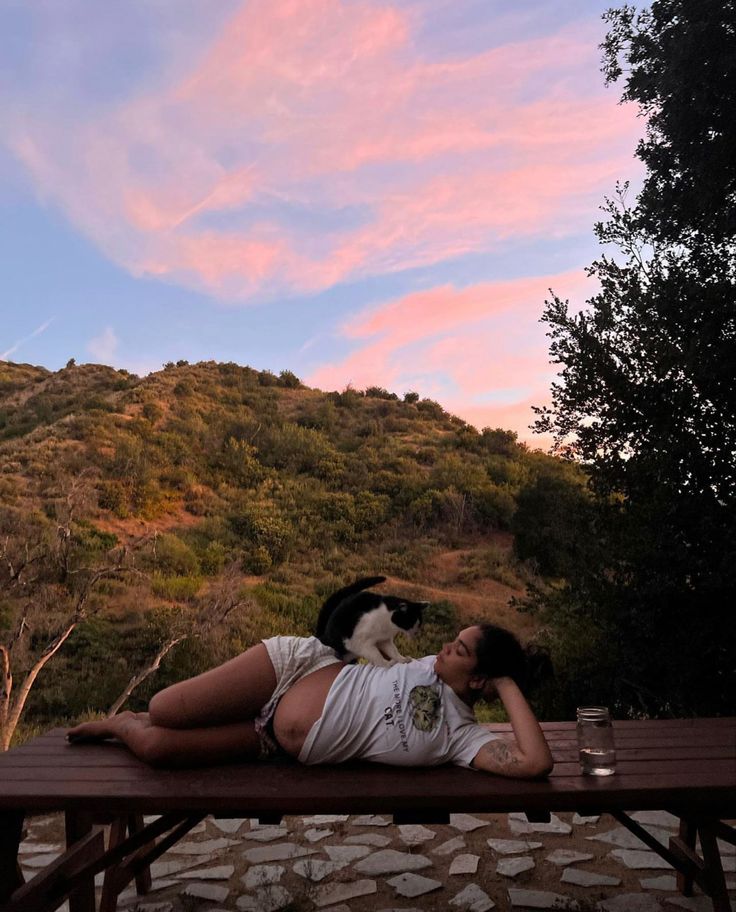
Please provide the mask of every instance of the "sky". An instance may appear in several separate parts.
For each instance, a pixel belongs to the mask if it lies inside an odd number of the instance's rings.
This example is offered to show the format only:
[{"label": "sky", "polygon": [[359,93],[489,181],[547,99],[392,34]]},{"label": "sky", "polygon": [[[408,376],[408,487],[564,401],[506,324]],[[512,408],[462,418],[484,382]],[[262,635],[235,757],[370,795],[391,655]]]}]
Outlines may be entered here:
[{"label": "sky", "polygon": [[542,312],[550,288],[577,309],[597,290],[584,269],[601,251],[592,229],[618,180],[640,181],[642,167],[633,154],[644,125],[633,106],[619,104],[621,86],[604,86],[598,46],[607,31],[600,0],[206,0],[33,0],[5,0],[0,11],[0,264],[0,359],[60,368],[69,360],[105,363],[143,375],[177,359],[231,361],[273,371],[292,370],[307,384],[329,391],[378,385],[400,394],[414,390],[477,426],[510,429],[535,447],[545,443],[530,433],[531,406],[545,404],[559,366],[550,364]]}]

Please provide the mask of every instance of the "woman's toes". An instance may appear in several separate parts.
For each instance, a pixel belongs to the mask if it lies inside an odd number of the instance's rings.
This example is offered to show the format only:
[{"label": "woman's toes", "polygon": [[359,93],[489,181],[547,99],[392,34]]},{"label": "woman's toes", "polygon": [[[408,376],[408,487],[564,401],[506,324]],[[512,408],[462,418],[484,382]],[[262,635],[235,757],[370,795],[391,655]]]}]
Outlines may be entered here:
[{"label": "woman's toes", "polygon": [[68,731],[66,736],[68,741],[72,743],[79,743],[85,741],[91,741],[103,739],[110,736],[109,727],[107,720],[102,720],[98,722],[89,722],[78,725]]}]

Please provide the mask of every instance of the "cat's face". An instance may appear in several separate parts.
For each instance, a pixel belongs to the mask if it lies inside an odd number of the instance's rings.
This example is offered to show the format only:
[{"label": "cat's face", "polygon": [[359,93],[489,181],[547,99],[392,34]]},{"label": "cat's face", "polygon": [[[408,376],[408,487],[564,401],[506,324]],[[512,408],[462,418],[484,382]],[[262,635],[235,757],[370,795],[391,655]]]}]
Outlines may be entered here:
[{"label": "cat's face", "polygon": [[429,606],[429,602],[416,602],[391,596],[386,596],[383,601],[391,614],[392,622],[410,636],[416,635],[422,625],[422,613]]}]

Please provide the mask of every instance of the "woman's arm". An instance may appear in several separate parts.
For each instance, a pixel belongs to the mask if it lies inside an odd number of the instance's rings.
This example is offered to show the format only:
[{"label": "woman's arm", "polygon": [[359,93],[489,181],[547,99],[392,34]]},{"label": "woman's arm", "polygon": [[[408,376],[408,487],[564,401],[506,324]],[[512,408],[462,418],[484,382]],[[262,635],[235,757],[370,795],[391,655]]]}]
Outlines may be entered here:
[{"label": "woman's arm", "polygon": [[509,677],[497,678],[492,682],[507,712],[515,737],[514,741],[499,739],[490,741],[482,747],[471,763],[474,768],[488,772],[509,777],[530,778],[548,775],[553,767],[553,759],[541,728],[529,705],[515,682]]}]

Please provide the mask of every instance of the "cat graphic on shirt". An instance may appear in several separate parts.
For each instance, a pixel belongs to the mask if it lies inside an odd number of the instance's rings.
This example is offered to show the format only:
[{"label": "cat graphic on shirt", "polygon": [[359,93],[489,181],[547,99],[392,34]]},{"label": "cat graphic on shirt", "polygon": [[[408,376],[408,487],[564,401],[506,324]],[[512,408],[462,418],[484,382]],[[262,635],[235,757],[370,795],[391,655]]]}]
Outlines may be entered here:
[{"label": "cat graphic on shirt", "polygon": [[374,585],[384,582],[386,578],[381,576],[360,579],[330,596],[322,606],[317,622],[316,635],[321,642],[334,649],[337,655],[346,661],[353,661],[360,657],[377,666],[390,667],[397,663],[411,662],[411,658],[403,656],[396,647],[394,639],[399,633],[415,635],[422,623],[422,613],[429,603],[412,601],[394,596],[365,591]]}]

